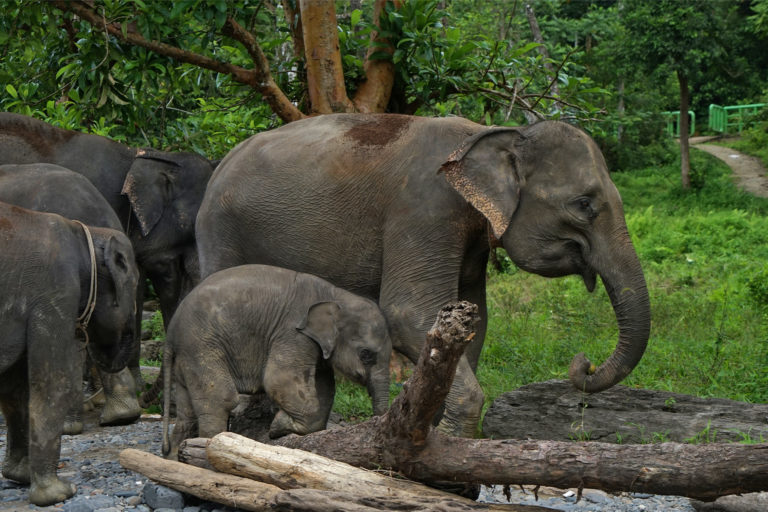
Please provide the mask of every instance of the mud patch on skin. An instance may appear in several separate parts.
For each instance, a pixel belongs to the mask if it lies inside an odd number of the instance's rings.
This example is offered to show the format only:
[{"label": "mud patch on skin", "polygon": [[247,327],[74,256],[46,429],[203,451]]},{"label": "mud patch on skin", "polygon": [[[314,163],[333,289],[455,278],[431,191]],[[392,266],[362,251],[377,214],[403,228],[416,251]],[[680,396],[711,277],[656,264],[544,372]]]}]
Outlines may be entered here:
[{"label": "mud patch on skin", "polygon": [[403,115],[391,114],[379,114],[366,117],[363,122],[354,126],[347,131],[345,135],[359,144],[363,146],[385,146],[394,142],[400,137],[412,121],[411,117]]}]

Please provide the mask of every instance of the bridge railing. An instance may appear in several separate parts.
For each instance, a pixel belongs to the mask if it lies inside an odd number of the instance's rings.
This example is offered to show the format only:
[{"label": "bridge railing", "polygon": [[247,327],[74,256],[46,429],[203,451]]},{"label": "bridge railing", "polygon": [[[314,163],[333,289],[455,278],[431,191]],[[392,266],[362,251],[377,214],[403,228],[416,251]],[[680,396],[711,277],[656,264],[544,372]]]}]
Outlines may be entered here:
[{"label": "bridge railing", "polygon": [[[680,111],[667,111],[661,113],[666,119],[666,132],[671,136],[676,137],[680,137]],[[689,123],[689,135],[693,135],[695,132],[695,127],[696,117],[693,111],[689,110],[688,113],[690,122]]]},{"label": "bridge railing", "polygon": [[753,117],[763,108],[768,108],[768,104],[764,103],[759,104],[724,106],[713,104],[709,105],[709,118],[708,125],[711,130],[721,133],[728,133],[734,131],[739,133],[750,124]]}]

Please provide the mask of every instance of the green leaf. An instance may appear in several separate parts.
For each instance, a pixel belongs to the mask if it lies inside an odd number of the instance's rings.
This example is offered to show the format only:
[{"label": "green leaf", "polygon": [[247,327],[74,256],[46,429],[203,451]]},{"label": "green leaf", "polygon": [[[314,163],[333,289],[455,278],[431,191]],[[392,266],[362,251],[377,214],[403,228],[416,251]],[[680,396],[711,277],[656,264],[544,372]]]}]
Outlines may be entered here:
[{"label": "green leaf", "polygon": [[6,90],[14,99],[18,99],[18,94],[15,88],[11,84],[7,84],[9,85],[6,85]]}]

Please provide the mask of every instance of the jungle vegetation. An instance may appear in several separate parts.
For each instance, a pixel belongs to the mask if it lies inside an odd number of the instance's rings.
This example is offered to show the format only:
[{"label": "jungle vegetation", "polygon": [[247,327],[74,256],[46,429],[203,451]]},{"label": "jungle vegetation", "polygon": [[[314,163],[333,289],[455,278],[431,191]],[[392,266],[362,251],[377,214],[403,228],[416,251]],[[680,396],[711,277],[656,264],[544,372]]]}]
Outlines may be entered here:
[{"label": "jungle vegetation", "polygon": [[[662,111],[694,110],[698,135],[706,133],[707,105],[768,103],[768,0],[661,0],[649,3],[642,0],[388,0],[319,1],[277,0],[177,0],[169,3],[140,0],[11,0],[0,4],[0,109],[34,116],[58,126],[104,135],[128,144],[170,150],[192,150],[217,159],[250,135],[310,114],[346,111],[398,112],[419,115],[459,115],[487,125],[513,125],[558,118],[585,128],[600,144],[624,199],[628,223],[646,273],[652,298],[653,324],[648,352],[626,385],[759,402],[768,402],[768,201],[746,196],[731,185],[725,165],[672,139],[665,132]],[[490,329],[479,372],[488,400],[523,383],[565,377],[570,357],[583,349],[596,361],[610,352],[615,342],[615,320],[603,288],[589,295],[577,279],[548,280],[516,270],[500,250],[501,271],[489,266]],[[768,115],[762,114],[734,145],[768,160]],[[367,414],[356,389],[342,383],[336,407],[349,417]]]}]

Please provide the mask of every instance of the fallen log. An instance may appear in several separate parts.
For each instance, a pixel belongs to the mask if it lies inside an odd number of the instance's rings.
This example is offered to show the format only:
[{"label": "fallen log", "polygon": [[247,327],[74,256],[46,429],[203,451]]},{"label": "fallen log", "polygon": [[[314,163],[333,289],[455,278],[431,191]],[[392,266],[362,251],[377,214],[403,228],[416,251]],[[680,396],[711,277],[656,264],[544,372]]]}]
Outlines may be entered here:
[{"label": "fallen log", "polygon": [[293,435],[276,440],[274,444],[312,452],[359,467],[392,469],[420,482],[433,483],[451,481],[484,484],[529,484],[568,488],[594,488],[609,491],[627,491],[679,495],[708,501],[724,495],[768,490],[768,444],[743,445],[733,444],[693,445],[670,443],[651,445],[618,445],[595,443],[478,440],[448,437],[432,428],[432,417],[445,399],[459,358],[472,335],[477,313],[467,302],[444,307],[427,336],[427,340],[413,374],[386,414],[357,425],[299,436]]},{"label": "fallen log", "polygon": [[[250,511],[345,512],[375,512],[395,510],[418,512],[457,512],[468,511],[541,512],[553,510],[544,507],[477,503],[470,500],[431,489],[417,483],[376,474],[304,452],[282,448],[279,453],[272,447],[232,434],[224,433],[212,438],[212,445],[221,436],[231,436],[221,441],[223,446],[247,447],[249,451],[259,450],[259,446],[265,448],[266,462],[265,471],[253,470],[260,473],[273,473],[281,470],[286,471],[285,477],[276,479],[284,486],[305,483],[316,486],[312,488],[295,487],[282,489],[274,485],[169,460],[134,449],[122,450],[119,462],[126,468],[142,474],[161,484],[208,500]],[[223,464],[228,469],[241,470],[236,463],[229,465],[233,458]],[[270,457],[277,454],[279,459],[275,467]]]}]

